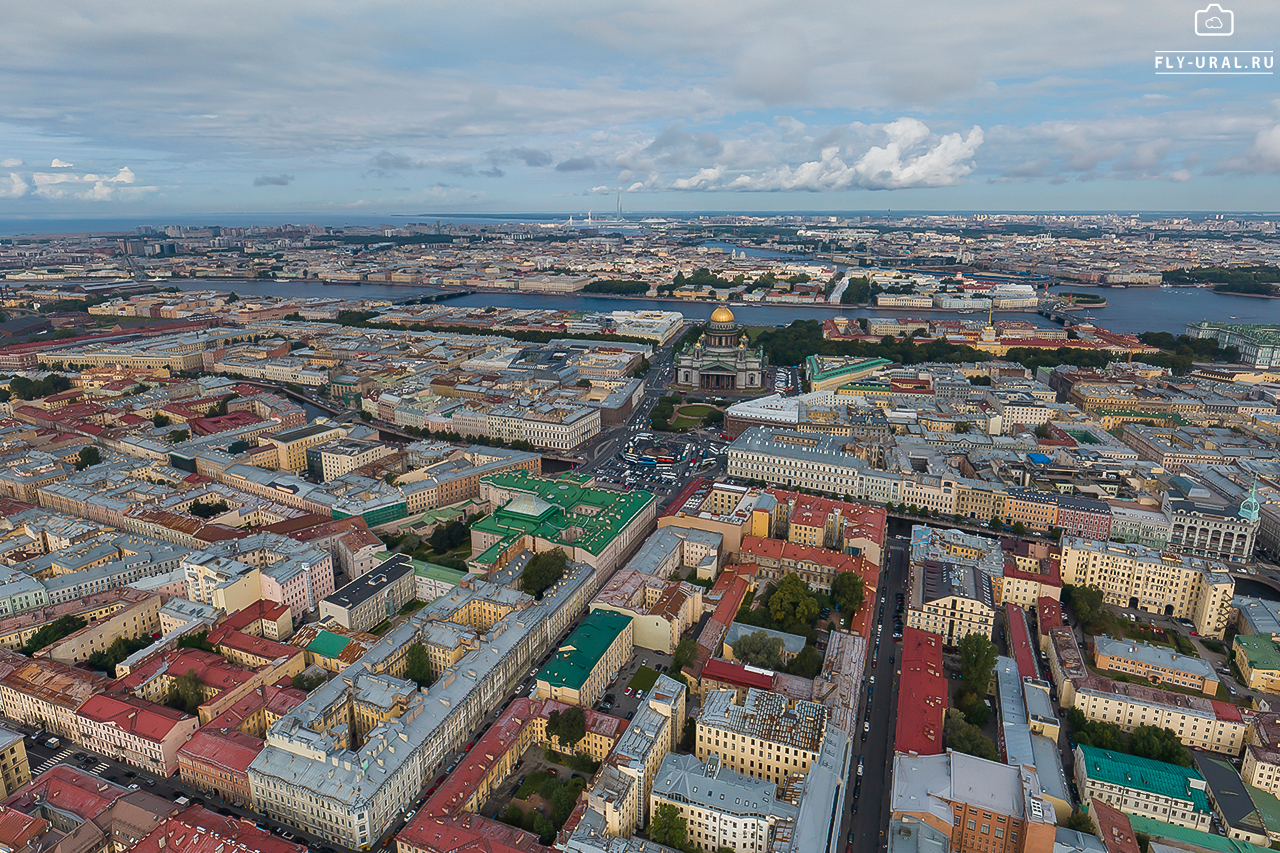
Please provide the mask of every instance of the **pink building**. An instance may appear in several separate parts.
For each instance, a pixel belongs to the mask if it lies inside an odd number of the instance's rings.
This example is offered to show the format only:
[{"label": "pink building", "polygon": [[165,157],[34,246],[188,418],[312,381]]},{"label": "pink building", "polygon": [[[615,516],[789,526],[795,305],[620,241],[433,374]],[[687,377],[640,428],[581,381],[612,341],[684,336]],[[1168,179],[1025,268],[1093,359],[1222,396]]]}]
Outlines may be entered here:
[{"label": "pink building", "polygon": [[299,614],[318,610],[320,601],[335,591],[332,557],[328,552],[324,552],[323,558],[312,563],[302,559],[287,558],[274,565],[260,567],[260,589],[263,598],[290,607],[293,613]]},{"label": "pink building", "polygon": [[99,693],[86,701],[76,713],[80,719],[81,743],[97,752],[114,757],[158,775],[169,776],[176,772],[178,765],[178,750],[198,728],[198,720],[179,711],[132,697],[122,698]]}]

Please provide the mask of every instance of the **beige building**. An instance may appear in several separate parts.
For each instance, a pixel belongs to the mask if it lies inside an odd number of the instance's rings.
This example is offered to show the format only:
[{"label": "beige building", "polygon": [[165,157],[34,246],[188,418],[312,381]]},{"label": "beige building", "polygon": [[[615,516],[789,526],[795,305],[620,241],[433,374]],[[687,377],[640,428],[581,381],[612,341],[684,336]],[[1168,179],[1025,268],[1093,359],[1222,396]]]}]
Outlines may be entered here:
[{"label": "beige building", "polygon": [[671,753],[664,757],[650,794],[650,814],[665,804],[673,806],[686,823],[688,841],[707,853],[717,853],[725,849],[740,853],[766,853],[770,848],[775,831],[783,831],[795,820],[796,810],[793,805],[777,797],[778,784],[740,773],[724,765],[718,755],[712,754],[705,763],[694,756]]},{"label": "beige building", "polygon": [[1104,671],[1114,671],[1138,676],[1157,685],[1161,684],[1195,690],[1211,697],[1216,696],[1219,680],[1211,665],[1202,659],[1178,654],[1169,649],[1148,644],[1114,639],[1104,636],[1094,638],[1095,668]]},{"label": "beige building", "polygon": [[593,610],[569,636],[536,677],[536,697],[590,708],[603,694],[606,686],[619,672],[632,655],[634,634],[632,619],[624,614],[607,610]]},{"label": "beige building", "polygon": [[0,712],[7,720],[42,727],[52,734],[77,742],[81,741],[80,721],[75,713],[85,701],[105,690],[109,681],[100,675],[46,659],[31,659],[7,650],[0,650]]},{"label": "beige building", "polygon": [[25,747],[25,739],[23,735],[0,727],[0,789],[6,797],[31,780],[31,775],[28,756]]},{"label": "beige building", "polygon": [[[1212,701],[1205,697],[1187,695],[1136,684],[1120,682],[1098,676],[1090,676],[1072,681],[1072,706],[1082,711],[1087,719],[1114,723],[1128,733],[1143,724],[1172,730],[1186,746],[1231,755],[1239,754],[1244,745],[1248,723],[1235,706]],[[1060,694],[1065,702],[1067,692]]]},{"label": "beige building", "polygon": [[342,427],[315,423],[311,423],[259,437],[259,445],[264,446],[270,445],[275,447],[277,455],[276,465],[278,469],[297,473],[307,468],[307,450],[344,436],[346,432]]},{"label": "beige building", "polygon": [[1103,591],[1105,602],[1113,606],[1143,610],[1151,613],[1192,620],[1201,636],[1222,638],[1230,618],[1234,584],[1225,564],[1137,545],[1064,537],[1062,541],[1061,577],[1064,584],[1095,586]]},{"label": "beige building", "polygon": [[927,561],[917,568],[913,565],[911,595],[907,610],[907,626],[942,636],[946,645],[955,646],[963,636],[973,633],[981,634],[989,639],[993,637],[995,613],[989,576],[977,568],[953,563],[940,564],[934,561]]},{"label": "beige building", "polygon": [[807,773],[810,765],[817,758],[831,710],[824,706],[810,701],[794,701],[774,692],[749,689],[743,705],[734,704],[734,691],[718,690],[708,694],[697,722],[695,753],[700,760],[707,761],[712,754],[719,755],[723,765],[746,775],[782,784],[790,775]]},{"label": "beige building", "polygon": [[259,568],[229,558],[201,553],[191,555],[184,559],[182,566],[186,574],[188,599],[220,609],[227,613],[237,613],[262,599]]},{"label": "beige building", "polygon": [[622,569],[600,590],[590,604],[592,610],[614,611],[632,619],[634,645],[667,654],[672,654],[684,633],[693,626],[702,615],[703,605],[702,588],[684,581],[666,580],[631,569]]}]

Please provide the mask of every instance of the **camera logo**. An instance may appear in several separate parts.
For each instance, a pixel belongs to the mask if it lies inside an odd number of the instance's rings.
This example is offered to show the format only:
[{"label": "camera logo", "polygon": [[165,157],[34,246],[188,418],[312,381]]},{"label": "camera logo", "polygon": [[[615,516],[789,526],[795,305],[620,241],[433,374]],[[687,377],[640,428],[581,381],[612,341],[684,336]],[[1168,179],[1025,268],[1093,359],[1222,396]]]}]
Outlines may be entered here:
[{"label": "camera logo", "polygon": [[1211,3],[1204,9],[1195,12],[1195,32],[1197,36],[1232,36],[1234,29],[1234,13],[1230,10],[1224,10],[1219,4]]}]

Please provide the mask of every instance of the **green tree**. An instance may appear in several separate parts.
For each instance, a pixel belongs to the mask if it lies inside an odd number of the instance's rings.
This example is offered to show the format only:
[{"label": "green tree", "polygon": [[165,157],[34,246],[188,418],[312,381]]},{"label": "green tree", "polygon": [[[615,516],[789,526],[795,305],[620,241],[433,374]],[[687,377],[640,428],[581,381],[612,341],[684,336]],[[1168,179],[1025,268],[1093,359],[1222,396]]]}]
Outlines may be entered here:
[{"label": "green tree", "polygon": [[428,687],[432,682],[429,658],[424,645],[420,642],[414,642],[409,647],[406,653],[405,679],[416,682],[420,687]]},{"label": "green tree", "polygon": [[197,501],[193,502],[188,511],[193,515],[205,519],[209,519],[229,511],[229,506],[224,499],[210,502]]},{"label": "green tree", "polygon": [[1063,587],[1063,599],[1084,629],[1090,634],[1105,633],[1110,620],[1103,608],[1104,592],[1096,586],[1081,586],[1068,584]]},{"label": "green tree", "polygon": [[811,627],[816,621],[820,609],[816,598],[806,582],[795,574],[789,573],[778,585],[768,602],[769,613],[775,622],[787,631],[799,631]]},{"label": "green tree", "polygon": [[97,447],[91,445],[83,448],[79,452],[75,466],[76,470],[83,470],[91,466],[98,464],[101,460],[100,452]]},{"label": "green tree", "polygon": [[169,426],[172,422],[168,416],[157,411],[153,416],[152,421],[155,427],[160,428]]},{"label": "green tree", "polygon": [[685,818],[681,816],[677,807],[670,803],[662,803],[654,813],[650,825],[649,832],[650,840],[678,849],[683,848],[687,838],[687,823]]},{"label": "green tree", "polygon": [[307,675],[305,672],[294,675],[291,680],[291,685],[296,689],[309,693],[316,688],[325,682],[325,677],[320,675]]},{"label": "green tree", "polygon": [[1191,754],[1176,733],[1169,729],[1148,725],[1140,725],[1129,736],[1129,754],[1184,767],[1192,767]]},{"label": "green tree", "polygon": [[204,700],[204,683],[198,673],[193,669],[189,669],[186,673],[176,678],[170,688],[166,703],[170,707],[194,716]]},{"label": "green tree", "polygon": [[586,736],[587,730],[584,710],[579,706],[573,706],[562,712],[554,710],[550,712],[546,726],[547,735],[566,747],[572,749]]},{"label": "green tree", "polygon": [[697,722],[696,718],[690,717],[685,721],[679,746],[682,751],[688,753],[692,753],[696,742],[696,738]]},{"label": "green tree", "polygon": [[993,761],[999,761],[997,749],[992,740],[983,735],[978,727],[967,722],[962,712],[955,708],[948,710],[944,723],[944,736],[946,744],[953,750]]},{"label": "green tree", "polygon": [[44,625],[36,631],[22,648],[22,653],[30,657],[40,650],[58,641],[83,628],[87,625],[87,621],[79,616],[61,616],[56,620]]},{"label": "green tree", "polygon": [[677,673],[684,667],[697,651],[697,643],[691,638],[684,638],[677,646],[673,654],[673,660],[670,672]]},{"label": "green tree", "polygon": [[1015,521],[1010,530],[1016,535],[1022,535],[1026,533],[1026,527],[1024,523],[1020,521]]},{"label": "green tree", "polygon": [[168,435],[168,440],[173,443],[185,441],[190,437],[190,433],[189,429],[174,429]]},{"label": "green tree", "polygon": [[842,611],[851,614],[857,613],[863,605],[865,594],[865,580],[856,572],[839,572],[832,582],[831,591],[831,599],[841,607]]},{"label": "green tree", "polygon": [[752,666],[778,671],[783,667],[782,655],[784,644],[783,638],[771,635],[762,629],[740,636],[731,648],[734,658]]},{"label": "green tree", "polygon": [[1103,721],[1089,721],[1080,709],[1070,708],[1067,714],[1068,724],[1077,743],[1118,752],[1128,752],[1129,744],[1124,732],[1117,724]]},{"label": "green tree", "polygon": [[816,677],[822,670],[824,660],[823,655],[815,646],[806,645],[787,665],[787,673],[811,679]]},{"label": "green tree", "polygon": [[1092,821],[1088,815],[1076,808],[1070,815],[1060,821],[1058,825],[1064,828],[1087,834],[1097,835]]},{"label": "green tree", "polygon": [[522,825],[524,813],[519,807],[513,803],[509,804],[503,816],[502,821],[512,826],[518,827]]},{"label": "green tree", "polygon": [[568,559],[564,551],[558,547],[552,550],[540,553],[531,558],[521,575],[520,582],[522,590],[534,596],[536,600],[541,600],[543,593],[562,578],[567,567]]},{"label": "green tree", "polygon": [[977,695],[981,697],[986,695],[989,682],[995,665],[998,652],[995,646],[986,636],[976,633],[971,633],[961,638],[957,645],[960,662],[960,687],[963,692]]}]

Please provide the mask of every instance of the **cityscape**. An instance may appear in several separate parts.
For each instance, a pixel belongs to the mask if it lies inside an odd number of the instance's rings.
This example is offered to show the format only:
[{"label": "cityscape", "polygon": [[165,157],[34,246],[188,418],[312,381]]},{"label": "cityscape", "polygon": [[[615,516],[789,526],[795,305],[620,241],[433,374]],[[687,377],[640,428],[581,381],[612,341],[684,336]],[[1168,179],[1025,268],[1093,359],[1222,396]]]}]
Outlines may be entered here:
[{"label": "cityscape", "polygon": [[137,4],[70,3],[6,9],[0,104],[0,853],[1258,853],[1280,848],[1280,120],[1270,78],[1280,10],[1266,5],[947,4],[577,4]]}]

